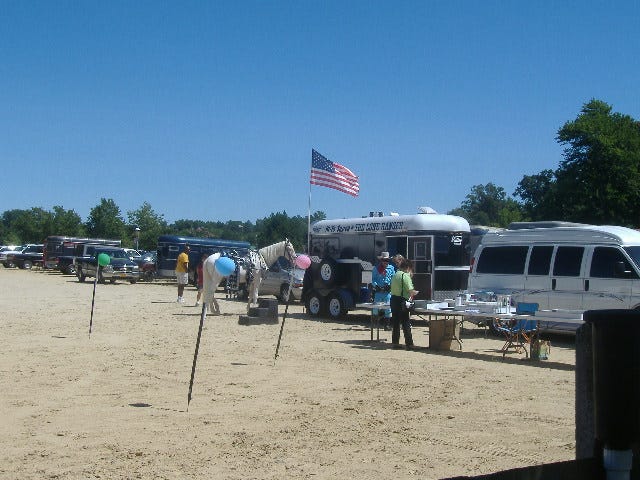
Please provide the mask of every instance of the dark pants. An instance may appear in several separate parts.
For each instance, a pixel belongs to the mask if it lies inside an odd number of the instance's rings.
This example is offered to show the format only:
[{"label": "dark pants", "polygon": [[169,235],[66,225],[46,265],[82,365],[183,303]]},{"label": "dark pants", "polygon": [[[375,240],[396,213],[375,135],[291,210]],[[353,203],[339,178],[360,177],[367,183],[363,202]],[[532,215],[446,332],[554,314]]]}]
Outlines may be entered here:
[{"label": "dark pants", "polygon": [[399,296],[391,295],[390,305],[392,313],[392,344],[399,344],[400,332],[400,324],[402,327],[406,346],[413,346],[413,341],[409,316],[409,312],[402,307],[406,299]]}]

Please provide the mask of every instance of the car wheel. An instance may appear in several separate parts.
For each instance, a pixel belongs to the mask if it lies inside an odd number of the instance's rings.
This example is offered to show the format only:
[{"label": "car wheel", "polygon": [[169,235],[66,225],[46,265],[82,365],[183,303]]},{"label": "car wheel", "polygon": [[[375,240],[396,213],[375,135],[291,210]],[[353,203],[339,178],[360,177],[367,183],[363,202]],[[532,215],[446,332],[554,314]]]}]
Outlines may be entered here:
[{"label": "car wheel", "polygon": [[83,272],[81,268],[78,268],[77,273],[77,277],[78,275],[79,282],[85,282],[86,278],[86,276]]},{"label": "car wheel", "polygon": [[342,297],[336,292],[334,292],[328,297],[327,308],[327,313],[331,319],[337,319],[341,318],[345,316],[347,312],[347,307]]},{"label": "car wheel", "polygon": [[309,293],[306,302],[306,309],[308,314],[312,316],[320,316],[324,309],[324,298],[320,295],[319,295],[317,291],[313,291]]},{"label": "car wheel", "polygon": [[22,265],[22,268],[25,269],[31,269],[32,267],[33,266],[31,261],[27,260],[25,260]]},{"label": "car wheel", "polygon": [[72,275],[76,273],[76,270],[74,265],[70,265],[66,267],[66,273]]},{"label": "car wheel", "polygon": [[110,278],[109,280],[111,284],[115,284],[116,283],[116,279],[114,278]]},{"label": "car wheel", "polygon": [[285,284],[287,283],[281,285],[280,289],[280,293],[278,297],[279,300],[284,303],[288,303],[290,300],[290,295],[289,284]]},{"label": "car wheel", "polygon": [[131,279],[130,282],[131,284],[135,284],[137,281],[136,279]]}]

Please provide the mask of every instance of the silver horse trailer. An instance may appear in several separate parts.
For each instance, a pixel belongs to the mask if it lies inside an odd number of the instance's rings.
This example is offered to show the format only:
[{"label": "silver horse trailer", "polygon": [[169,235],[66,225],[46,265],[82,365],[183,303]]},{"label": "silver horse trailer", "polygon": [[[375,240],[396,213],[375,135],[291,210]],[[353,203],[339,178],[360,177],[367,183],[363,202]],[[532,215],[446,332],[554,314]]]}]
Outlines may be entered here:
[{"label": "silver horse trailer", "polygon": [[401,254],[413,262],[414,270],[413,282],[418,294],[415,299],[440,301],[446,298],[454,298],[458,292],[467,288],[470,262],[470,226],[463,217],[430,213],[420,213],[411,215],[374,216],[320,221],[313,224],[310,231],[310,253],[312,264],[305,276],[303,296],[309,315],[327,315],[333,318],[340,317],[368,298],[368,285],[371,281],[371,272],[381,252],[386,251],[392,255]]}]

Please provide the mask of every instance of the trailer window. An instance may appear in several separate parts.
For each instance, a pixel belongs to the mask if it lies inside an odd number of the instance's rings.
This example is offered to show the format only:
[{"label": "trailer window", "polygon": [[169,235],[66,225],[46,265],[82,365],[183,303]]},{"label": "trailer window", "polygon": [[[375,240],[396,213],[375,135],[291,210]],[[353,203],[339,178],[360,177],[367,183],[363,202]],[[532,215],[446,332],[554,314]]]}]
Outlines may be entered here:
[{"label": "trailer window", "polygon": [[527,246],[502,246],[500,247],[486,247],[482,249],[476,269],[476,273],[503,274],[523,274],[528,248]]},{"label": "trailer window", "polygon": [[458,266],[469,265],[470,260],[468,250],[469,236],[457,234],[455,235],[440,235],[434,237],[434,253],[436,266]]}]

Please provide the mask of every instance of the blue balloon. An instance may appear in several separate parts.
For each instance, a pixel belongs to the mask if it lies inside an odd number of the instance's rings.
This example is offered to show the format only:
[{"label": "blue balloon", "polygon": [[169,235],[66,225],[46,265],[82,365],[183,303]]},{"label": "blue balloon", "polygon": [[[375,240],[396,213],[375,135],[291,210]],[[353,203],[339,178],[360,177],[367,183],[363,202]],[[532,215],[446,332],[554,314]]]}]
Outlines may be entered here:
[{"label": "blue balloon", "polygon": [[215,268],[218,273],[224,277],[228,276],[236,270],[235,262],[231,258],[227,257],[219,257],[215,262]]}]

